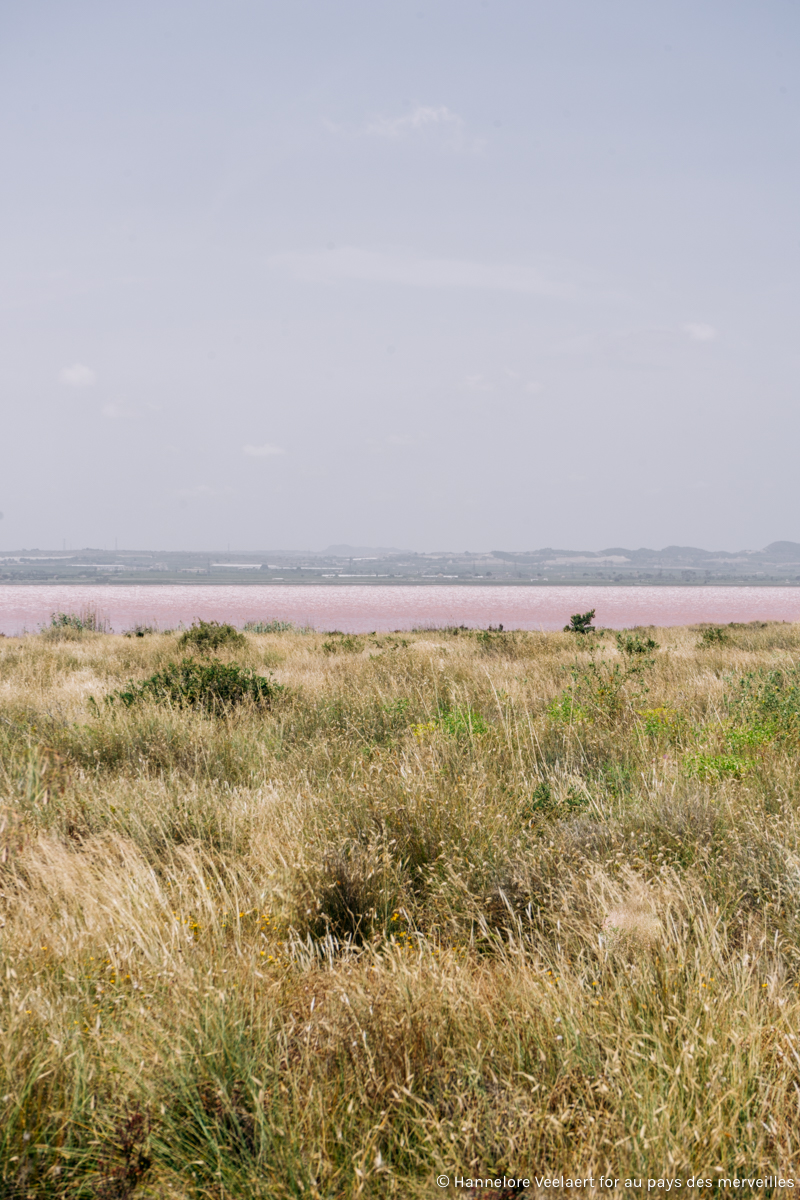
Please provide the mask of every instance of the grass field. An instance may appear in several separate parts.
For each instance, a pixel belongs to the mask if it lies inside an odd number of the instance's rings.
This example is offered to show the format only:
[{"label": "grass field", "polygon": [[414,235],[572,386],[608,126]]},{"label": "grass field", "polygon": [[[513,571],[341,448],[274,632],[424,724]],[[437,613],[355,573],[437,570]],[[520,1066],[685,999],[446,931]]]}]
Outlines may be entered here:
[{"label": "grass field", "polygon": [[[624,636],[445,631],[359,637],[288,631],[247,635],[243,644],[179,646],[177,635],[113,636],[63,625],[43,634],[0,641],[0,1118],[0,1196],[134,1198],[426,1197],[449,1194],[435,1178],[607,1174],[620,1180],[683,1179],[800,1174],[800,625],[639,631]],[[245,680],[239,691],[208,691],[214,680]]]}]

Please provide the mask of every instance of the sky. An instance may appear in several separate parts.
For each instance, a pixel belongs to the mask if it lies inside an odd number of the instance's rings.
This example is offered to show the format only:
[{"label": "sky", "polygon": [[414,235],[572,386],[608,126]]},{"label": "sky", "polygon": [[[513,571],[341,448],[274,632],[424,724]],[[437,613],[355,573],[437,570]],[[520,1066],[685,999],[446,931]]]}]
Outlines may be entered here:
[{"label": "sky", "polygon": [[800,538],[800,138],[800,8],[795,0],[562,0],[143,0],[123,5],[101,0],[4,0],[0,16],[0,548],[322,549],[330,544],[457,550],[692,545],[733,550]]}]

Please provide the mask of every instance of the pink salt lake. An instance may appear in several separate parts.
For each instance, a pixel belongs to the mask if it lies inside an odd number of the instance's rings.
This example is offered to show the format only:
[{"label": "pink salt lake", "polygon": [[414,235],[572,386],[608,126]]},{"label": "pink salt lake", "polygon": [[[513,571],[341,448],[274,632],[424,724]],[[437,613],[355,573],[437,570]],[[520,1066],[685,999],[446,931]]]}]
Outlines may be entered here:
[{"label": "pink salt lake", "polygon": [[246,622],[280,620],[324,630],[359,632],[409,629],[415,626],[465,625],[482,627],[503,624],[505,628],[559,630],[573,613],[596,609],[596,624],[616,628],[649,625],[669,626],[707,622],[720,624],[758,620],[800,621],[800,588],[773,586],[592,586],[346,585],[154,585],[148,586],[0,585],[0,632],[11,635],[24,631],[33,632],[48,624],[52,613],[93,611],[117,633],[138,624],[170,628],[191,624],[196,618],[213,619],[243,626]]}]

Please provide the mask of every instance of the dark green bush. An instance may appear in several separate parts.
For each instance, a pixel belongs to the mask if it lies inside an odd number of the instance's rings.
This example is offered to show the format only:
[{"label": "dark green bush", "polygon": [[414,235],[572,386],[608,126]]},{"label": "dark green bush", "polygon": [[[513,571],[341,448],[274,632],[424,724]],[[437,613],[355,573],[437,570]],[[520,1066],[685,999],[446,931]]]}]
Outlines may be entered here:
[{"label": "dark green bush", "polygon": [[570,623],[564,627],[564,632],[572,632],[580,634],[584,634],[596,631],[592,624],[596,610],[593,609],[584,614],[573,614],[570,618]]},{"label": "dark green bush", "polygon": [[168,663],[166,667],[138,685],[133,683],[112,694],[112,699],[118,699],[128,707],[148,699],[182,708],[198,708],[213,712],[220,712],[240,704],[248,699],[267,708],[271,707],[271,700],[284,689],[272,679],[257,674],[249,668],[243,668],[235,664],[197,662],[190,658],[185,658],[179,663]]},{"label": "dark green bush", "polygon": [[178,643],[180,648],[193,647],[202,653],[206,653],[218,649],[223,646],[234,647],[242,647],[246,641],[245,637],[234,626],[213,621],[198,620],[180,636]]}]

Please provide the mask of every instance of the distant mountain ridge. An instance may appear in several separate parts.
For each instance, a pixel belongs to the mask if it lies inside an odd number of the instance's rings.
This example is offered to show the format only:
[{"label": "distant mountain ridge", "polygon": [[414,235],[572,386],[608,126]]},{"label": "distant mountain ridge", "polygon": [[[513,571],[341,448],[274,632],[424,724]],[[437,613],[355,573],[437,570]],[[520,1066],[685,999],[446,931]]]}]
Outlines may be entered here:
[{"label": "distant mountain ridge", "polygon": [[620,547],[612,547],[596,551],[584,550],[575,550],[547,547],[538,550],[517,552],[493,550],[492,554],[497,558],[512,560],[528,559],[542,561],[554,561],[566,559],[594,561],[622,560],[631,562],[694,563],[700,560],[720,561],[725,560],[733,561],[800,562],[800,543],[785,540],[773,542],[761,550],[745,550],[735,551],[717,550],[709,551],[698,547],[671,545],[659,550],[643,547],[635,549]]},{"label": "distant mountain ridge", "polygon": [[800,585],[800,542],[778,540],[759,550],[705,550],[699,547],[672,545],[659,549],[612,546],[598,551],[549,547],[525,551],[502,551],[424,552],[337,543],[321,551],[146,551],[85,549],[54,552],[34,550],[0,553],[0,583],[86,582],[159,584],[174,583],[234,583],[238,586],[269,583],[302,584],[367,583],[394,584],[461,583],[539,585],[569,584],[686,585]]},{"label": "distant mountain ridge", "polygon": [[348,544],[329,545],[324,551],[318,552],[323,556],[346,557],[381,557],[408,552],[397,548],[352,546]]}]

